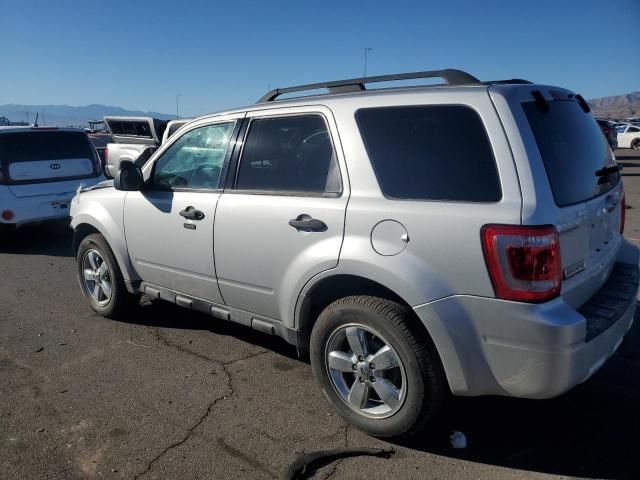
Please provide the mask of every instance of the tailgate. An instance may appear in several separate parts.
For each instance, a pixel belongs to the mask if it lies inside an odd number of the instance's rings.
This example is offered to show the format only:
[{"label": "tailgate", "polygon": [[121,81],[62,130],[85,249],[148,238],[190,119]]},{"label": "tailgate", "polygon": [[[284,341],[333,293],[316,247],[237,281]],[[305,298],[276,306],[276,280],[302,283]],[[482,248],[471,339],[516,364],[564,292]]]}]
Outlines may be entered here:
[{"label": "tailgate", "polygon": [[580,97],[567,90],[537,85],[507,91],[509,106],[527,149],[527,155],[516,160],[522,162],[518,167],[525,179],[530,171],[530,182],[521,181],[523,192],[523,224],[550,224],[555,226],[559,234],[563,280],[561,293],[566,302],[574,307],[584,304],[604,283],[611,274],[622,239],[620,232],[623,194],[622,180],[609,145],[599,126]]}]

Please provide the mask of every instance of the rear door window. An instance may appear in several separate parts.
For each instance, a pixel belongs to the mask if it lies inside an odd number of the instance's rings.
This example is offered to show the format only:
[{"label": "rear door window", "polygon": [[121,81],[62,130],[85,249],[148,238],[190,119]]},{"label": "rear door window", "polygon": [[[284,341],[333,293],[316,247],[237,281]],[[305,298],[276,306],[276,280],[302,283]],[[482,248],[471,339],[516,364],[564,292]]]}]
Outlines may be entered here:
[{"label": "rear door window", "polygon": [[383,194],[388,198],[402,199],[471,202],[498,202],[502,196],[499,178],[493,154],[483,123],[478,114],[469,107],[454,105],[436,105],[432,106],[405,106],[361,109],[356,112],[356,119],[367,151]]},{"label": "rear door window", "polygon": [[274,118],[264,118],[254,119],[250,125],[240,163],[236,185],[236,189],[270,192],[297,192],[303,194],[325,194],[336,195],[341,192],[341,183],[338,165],[329,133],[323,117],[317,115],[302,115]]},{"label": "rear door window", "polygon": [[556,204],[561,207],[589,200],[610,190],[619,182],[620,174],[615,172],[605,176],[597,176],[595,172],[616,164],[612,152],[595,119],[589,114],[584,112],[575,100],[556,100],[548,102],[549,110],[543,113],[533,101],[522,103],[525,113],[534,135],[541,154]]}]

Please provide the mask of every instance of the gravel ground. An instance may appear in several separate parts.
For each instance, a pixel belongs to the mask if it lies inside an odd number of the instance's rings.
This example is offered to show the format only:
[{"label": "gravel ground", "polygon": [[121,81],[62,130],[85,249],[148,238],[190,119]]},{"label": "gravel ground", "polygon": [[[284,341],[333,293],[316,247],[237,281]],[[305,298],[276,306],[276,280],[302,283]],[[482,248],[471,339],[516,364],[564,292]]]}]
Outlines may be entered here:
[{"label": "gravel ground", "polygon": [[[344,424],[330,409],[313,380],[308,362],[297,359],[295,351],[281,340],[163,303],[148,303],[124,322],[109,321],[92,313],[82,299],[75,277],[75,264],[70,251],[70,233],[59,224],[24,228],[0,252],[0,479],[154,478],[158,479],[279,478],[299,453],[344,446],[393,448],[397,452],[389,459],[362,457],[337,460],[312,472],[314,478],[436,478],[440,479],[585,477],[590,478],[640,478],[640,467],[636,461],[640,420],[640,322],[636,324],[617,353],[593,378],[562,397],[546,401],[528,401],[503,398],[453,399],[439,424],[409,444],[394,444],[371,438]],[[617,151],[624,173],[628,209],[626,236],[640,245],[640,153]],[[455,430],[466,433],[468,448],[454,451],[447,438]]]}]

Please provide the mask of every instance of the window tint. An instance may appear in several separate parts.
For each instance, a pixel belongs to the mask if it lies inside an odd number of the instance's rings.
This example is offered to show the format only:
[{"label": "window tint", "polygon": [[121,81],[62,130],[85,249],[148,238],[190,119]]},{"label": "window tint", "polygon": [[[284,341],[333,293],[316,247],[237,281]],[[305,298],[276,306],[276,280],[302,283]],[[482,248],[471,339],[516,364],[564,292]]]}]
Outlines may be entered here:
[{"label": "window tint", "polygon": [[236,187],[244,190],[277,191],[314,193],[339,193],[341,189],[339,171],[330,137],[323,118],[317,115],[306,115],[275,118],[255,119],[251,123],[240,163]]},{"label": "window tint", "polygon": [[94,159],[93,148],[85,132],[57,131],[3,133],[0,137],[0,160],[4,165],[19,162],[77,159]]},{"label": "window tint", "polygon": [[632,132],[640,132],[640,128],[632,127],[629,128],[627,133]]},{"label": "window tint", "polygon": [[501,199],[501,189],[493,154],[482,121],[474,110],[462,106],[405,106],[401,107],[361,109],[356,114],[357,122],[381,189],[385,196],[397,199],[442,200],[473,202],[495,202]]},{"label": "window tint", "polygon": [[118,135],[142,137],[149,138],[153,138],[150,125],[147,121],[135,121],[117,120],[109,121],[109,129],[113,135]]},{"label": "window tint", "polygon": [[597,177],[596,171],[615,164],[612,152],[600,129],[592,116],[584,112],[576,101],[558,100],[549,102],[549,110],[543,113],[534,102],[523,103],[523,107],[539,148],[557,206],[564,206],[584,201],[604,193],[616,185],[620,177],[619,173],[613,173],[604,177]]},{"label": "window tint", "polygon": [[180,188],[213,189],[218,188],[221,172],[235,122],[200,127],[186,132],[171,145],[155,163],[153,178],[153,185],[162,188]]}]

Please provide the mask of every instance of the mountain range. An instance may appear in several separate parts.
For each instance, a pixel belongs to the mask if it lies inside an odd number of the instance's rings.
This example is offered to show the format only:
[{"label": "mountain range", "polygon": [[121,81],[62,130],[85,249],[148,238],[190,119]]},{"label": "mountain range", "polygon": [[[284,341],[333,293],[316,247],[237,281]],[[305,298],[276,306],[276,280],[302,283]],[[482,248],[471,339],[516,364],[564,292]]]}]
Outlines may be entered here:
[{"label": "mountain range", "polygon": [[6,104],[0,106],[0,117],[4,116],[13,122],[28,121],[31,125],[34,121],[37,113],[39,125],[88,127],[88,120],[100,120],[105,116],[148,116],[160,119],[174,119],[176,115],[165,114],[157,112],[146,112],[134,110],[128,110],[120,107],[95,104],[84,106],[52,105],[38,105]]},{"label": "mountain range", "polygon": [[[84,106],[52,105],[38,105],[6,104],[0,106],[0,117],[4,116],[13,122],[27,121],[32,124],[38,111],[38,121],[40,125],[74,126],[87,127],[89,120],[100,120],[105,116],[148,116],[161,119],[174,119],[176,115],[125,109],[121,107],[96,104]],[[594,99],[588,101],[592,108],[594,115],[598,117],[621,119],[634,116],[640,116],[640,90],[623,95],[613,96]]]},{"label": "mountain range", "polygon": [[606,97],[594,99],[588,101],[592,108],[594,115],[598,117],[617,119],[624,119],[630,117],[640,116],[640,90],[623,95]]}]

